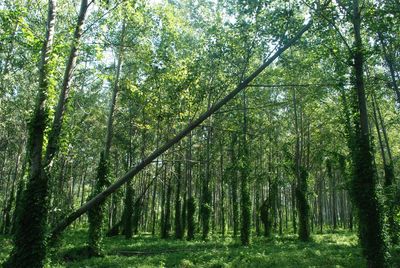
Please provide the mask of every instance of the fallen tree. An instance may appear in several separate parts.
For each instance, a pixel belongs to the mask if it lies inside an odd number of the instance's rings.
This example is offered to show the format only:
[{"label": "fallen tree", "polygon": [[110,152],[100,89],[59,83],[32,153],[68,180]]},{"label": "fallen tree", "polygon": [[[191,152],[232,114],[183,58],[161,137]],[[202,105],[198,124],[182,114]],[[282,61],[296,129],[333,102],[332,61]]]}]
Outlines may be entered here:
[{"label": "fallen tree", "polygon": [[311,19],[306,25],[305,25],[290,39],[269,58],[265,61],[250,75],[245,79],[233,90],[227,95],[219,101],[213,105],[174,137],[165,143],[160,147],[151,153],[148,157],[143,160],[105,190],[94,197],[79,208],[70,214],[59,223],[55,227],[51,232],[49,238],[51,240],[56,240],[63,231],[66,228],[78,218],[94,206],[104,200],[110,195],[130,180],[154,160],[182,139],[219,109],[232,99],[245,88],[267,67],[284,52],[296,42],[300,39],[303,34],[310,28],[313,22]]}]

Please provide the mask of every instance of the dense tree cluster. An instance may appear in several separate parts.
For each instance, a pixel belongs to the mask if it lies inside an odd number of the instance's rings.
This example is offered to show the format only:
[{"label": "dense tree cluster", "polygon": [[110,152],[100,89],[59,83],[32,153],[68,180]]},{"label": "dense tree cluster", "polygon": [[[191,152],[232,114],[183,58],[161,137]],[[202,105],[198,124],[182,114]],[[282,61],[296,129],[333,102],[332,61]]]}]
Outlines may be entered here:
[{"label": "dense tree cluster", "polygon": [[294,233],[303,241],[309,241],[314,233],[343,228],[357,231],[369,267],[384,267],[388,261],[388,250],[399,242],[400,226],[400,194],[399,173],[400,141],[398,137],[400,100],[399,80],[400,68],[400,4],[397,0],[375,1],[344,0],[340,1],[218,0],[131,1],[57,0],[5,0],[0,5],[0,233],[13,236],[14,247],[5,267],[43,267],[50,248],[68,226],[88,228],[88,250],[91,256],[101,255],[101,237],[122,234],[129,240],[141,232],[167,239],[209,239],[214,236],[240,236],[241,245],[250,245],[252,236]]}]

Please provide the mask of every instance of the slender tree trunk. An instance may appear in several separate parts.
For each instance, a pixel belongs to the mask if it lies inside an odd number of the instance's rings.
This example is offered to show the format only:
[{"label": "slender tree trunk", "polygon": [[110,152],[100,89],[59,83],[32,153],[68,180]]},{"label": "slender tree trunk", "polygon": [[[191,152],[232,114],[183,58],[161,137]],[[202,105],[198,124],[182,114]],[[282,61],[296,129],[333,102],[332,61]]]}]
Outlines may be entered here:
[{"label": "slender tree trunk", "polygon": [[330,183],[331,201],[332,217],[333,229],[336,230],[337,228],[337,219],[336,192],[336,179],[334,175],[332,174],[334,173],[333,170],[332,162],[329,158],[326,163],[327,172]]},{"label": "slender tree trunk", "polygon": [[192,179],[193,181],[192,175],[193,177],[192,170],[192,137],[191,133],[189,133],[188,142],[187,171],[186,169],[188,185],[188,190],[187,211],[186,213],[187,217],[187,228],[188,226],[187,235],[187,239],[189,240],[193,240],[195,235],[195,213],[196,207],[195,200],[193,196],[192,187]]},{"label": "slender tree trunk", "polygon": [[390,74],[392,82],[392,86],[394,91],[396,95],[396,99],[398,104],[400,105],[400,91],[397,83],[395,71],[394,66],[394,64],[391,56],[388,52],[384,41],[383,34],[380,32],[378,32],[378,37],[381,44],[383,55],[384,58],[389,69]]},{"label": "slender tree trunk", "polygon": [[320,232],[322,235],[323,231],[323,226],[324,222],[323,217],[323,191],[324,193],[323,184],[323,176],[321,175],[320,179],[319,177],[318,188],[318,206],[319,218]]},{"label": "slender tree trunk", "polygon": [[[102,192],[108,183],[109,171],[109,158],[112,141],[114,113],[116,104],[116,100],[119,88],[119,81],[123,57],[123,47],[125,31],[125,23],[124,21],[121,32],[120,47],[117,61],[116,74],[112,94],[107,122],[107,126],[105,143],[103,151],[101,153],[96,180],[95,186],[92,192],[92,197]],[[104,218],[103,214],[105,209],[103,201],[91,208],[88,213],[89,223],[89,251],[91,255],[96,256],[101,255],[101,241],[103,234],[102,229]],[[79,16],[78,24],[76,30],[76,36],[80,38],[82,29],[83,21],[84,20],[87,8],[87,0],[82,0],[81,12]],[[68,95],[69,84],[63,96],[60,95],[60,101]],[[77,49],[72,45],[71,54],[76,54]],[[76,60],[76,56],[68,63],[74,65]]]},{"label": "slender tree trunk", "polygon": [[[156,218],[156,198],[157,186],[157,182],[155,182],[153,187],[152,198],[152,206],[151,204],[152,210],[151,214],[152,224],[152,228],[151,226],[152,232],[151,230],[152,236],[155,236]],[[156,164],[156,175],[158,172],[158,161]]]},{"label": "slender tree trunk", "polygon": [[3,220],[3,224],[1,229],[0,230],[4,234],[9,234],[11,233],[12,221],[11,211],[15,200],[15,187],[17,186],[18,168],[21,156],[21,152],[19,150],[13,169],[12,175],[10,176],[10,180],[11,186],[7,188],[11,188],[11,192],[7,189],[7,192],[9,192],[8,200],[5,205],[4,209]]},{"label": "slender tree trunk", "polygon": [[279,235],[282,236],[283,234],[282,211],[282,207],[281,200],[282,200],[281,196],[282,194],[280,186],[278,189],[277,200],[277,206],[278,212],[277,210],[279,222]]},{"label": "slender tree trunk", "polygon": [[161,218],[160,229],[160,237],[162,238],[166,238],[165,235],[165,216],[166,190],[166,178],[165,167],[163,173],[162,171],[161,181],[162,185],[161,186],[161,210],[160,214]]},{"label": "slender tree trunk", "polygon": [[296,199],[296,183],[294,180],[291,184],[291,199],[292,217],[292,221],[293,233],[296,234],[297,232],[297,216]]},{"label": "slender tree trunk", "polygon": [[302,165],[300,147],[300,137],[298,129],[298,120],[296,100],[296,94],[294,90],[293,99],[294,106],[295,126],[296,135],[295,164],[295,172],[297,181],[296,196],[297,205],[299,213],[299,239],[303,241],[308,241],[310,237],[309,222],[309,207],[307,199],[307,181],[308,173]]},{"label": "slender tree trunk", "polygon": [[[157,216],[156,207],[156,201],[157,185],[157,181],[154,182],[154,183],[152,195],[152,201],[151,208],[152,206],[151,217],[151,230],[152,236],[155,236],[156,220]],[[157,149],[159,147],[160,135],[160,130],[161,132],[160,126],[160,122],[161,118],[159,117],[158,116],[157,123],[157,128],[156,135],[157,141],[156,145]],[[159,163],[157,160],[155,170],[155,174],[156,178],[158,176],[159,168]]]},{"label": "slender tree trunk", "polygon": [[83,27],[87,11],[89,5],[87,0],[82,0],[73,38],[71,44],[70,53],[65,70],[61,89],[50,133],[49,134],[49,140],[46,148],[46,152],[44,164],[44,168],[47,169],[51,163],[55,154],[58,150],[61,130],[63,121],[63,118],[67,100],[68,99],[73,72],[76,65],[77,58],[78,54],[78,49],[80,41],[82,35]]},{"label": "slender tree trunk", "polygon": [[221,225],[221,234],[224,239],[226,232],[225,207],[225,181],[224,164],[223,143],[224,142],[220,141],[220,186],[221,190],[220,203]]},{"label": "slender tree trunk", "polygon": [[133,191],[134,193],[133,187],[131,182],[127,184],[126,191],[124,209],[123,218],[124,222],[123,235],[124,233],[126,239],[131,239],[133,235],[133,221],[132,221],[134,205],[133,198]]},{"label": "slender tree trunk", "polygon": [[251,204],[249,184],[249,174],[250,170],[249,159],[249,155],[247,137],[247,101],[245,91],[243,91],[243,128],[242,139],[240,145],[240,153],[241,161],[242,165],[240,170],[241,178],[241,239],[242,245],[246,246],[250,244],[251,226]]},{"label": "slender tree trunk", "polygon": [[211,171],[210,168],[210,160],[211,162],[210,156],[211,152],[210,151],[211,133],[211,129],[209,128],[207,129],[206,152],[206,160],[205,175],[202,181],[202,194],[201,211],[202,233],[202,239],[207,241],[209,235],[210,227],[211,204],[211,199],[210,182]]},{"label": "slender tree trunk", "polygon": [[[376,100],[375,95],[373,95],[373,111],[375,124],[381,151],[384,169],[384,176],[385,180],[384,182],[386,199],[385,204],[387,211],[387,220],[389,228],[389,235],[393,244],[397,244],[399,235],[398,232],[400,230],[399,225],[395,220],[396,210],[397,205],[395,199],[395,190],[393,186],[395,180],[394,169],[391,152],[387,135],[384,122],[380,111],[379,106]],[[381,133],[381,128],[384,136],[384,141],[383,141]],[[386,159],[386,152],[387,152],[388,159]]]},{"label": "slender tree trunk", "polygon": [[163,238],[165,238],[165,239],[169,237],[171,228],[171,199],[172,189],[171,182],[171,178],[169,177],[167,181],[166,198],[165,214],[164,225],[164,229]]},{"label": "slender tree trunk", "polygon": [[179,158],[175,165],[176,181],[175,203],[175,238],[178,239],[182,239],[183,237],[182,225],[181,204],[181,185],[182,181],[181,164],[180,160]]},{"label": "slender tree trunk", "polygon": [[236,136],[233,132],[231,140],[230,156],[231,160],[230,174],[231,180],[231,190],[232,212],[233,234],[234,238],[235,237],[237,236],[239,228],[239,216],[238,197],[237,190],[238,186],[237,165],[237,161],[235,148],[237,140]]}]

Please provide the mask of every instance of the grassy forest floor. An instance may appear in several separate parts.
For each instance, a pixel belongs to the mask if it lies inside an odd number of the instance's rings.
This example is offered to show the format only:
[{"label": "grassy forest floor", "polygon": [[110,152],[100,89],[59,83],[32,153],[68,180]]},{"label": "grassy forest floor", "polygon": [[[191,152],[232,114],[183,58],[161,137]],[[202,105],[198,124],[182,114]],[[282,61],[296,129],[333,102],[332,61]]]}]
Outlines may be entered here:
[{"label": "grassy forest floor", "polygon": [[[267,239],[260,237],[253,237],[251,247],[242,247],[239,242],[230,238],[222,239],[218,237],[212,237],[209,242],[195,241],[189,241],[163,240],[146,235],[142,235],[126,241],[122,236],[104,239],[104,257],[87,258],[82,254],[87,235],[84,229],[67,232],[60,250],[50,263],[49,267],[187,267],[365,267],[366,263],[363,259],[356,234],[342,231],[325,234],[317,234],[312,236],[313,240],[309,243],[299,242],[295,235],[288,235]],[[8,237],[0,236],[0,263],[4,261],[11,249],[11,241]],[[400,248],[396,248],[392,252],[391,267],[400,267]]]}]

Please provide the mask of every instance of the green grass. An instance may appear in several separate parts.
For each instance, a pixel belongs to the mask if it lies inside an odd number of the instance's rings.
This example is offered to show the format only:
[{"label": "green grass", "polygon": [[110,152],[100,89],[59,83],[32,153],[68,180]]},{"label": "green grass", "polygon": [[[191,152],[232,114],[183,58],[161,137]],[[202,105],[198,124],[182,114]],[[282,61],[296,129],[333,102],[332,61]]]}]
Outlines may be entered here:
[{"label": "green grass", "polygon": [[[85,230],[81,229],[67,232],[64,238],[61,248],[49,263],[49,267],[190,267],[366,267],[365,261],[362,256],[357,237],[354,233],[342,232],[318,235],[313,235],[313,240],[307,243],[299,242],[293,234],[267,239],[254,236],[250,247],[241,247],[239,241],[228,238],[224,240],[219,237],[214,237],[207,242],[197,241],[187,241],[163,240],[146,235],[142,235],[126,241],[122,236],[104,239],[104,257],[89,258],[85,257],[84,251],[87,235]],[[11,248],[11,241],[5,237],[0,237],[0,263],[5,259]],[[394,249],[395,253],[399,254],[399,249]]]}]

